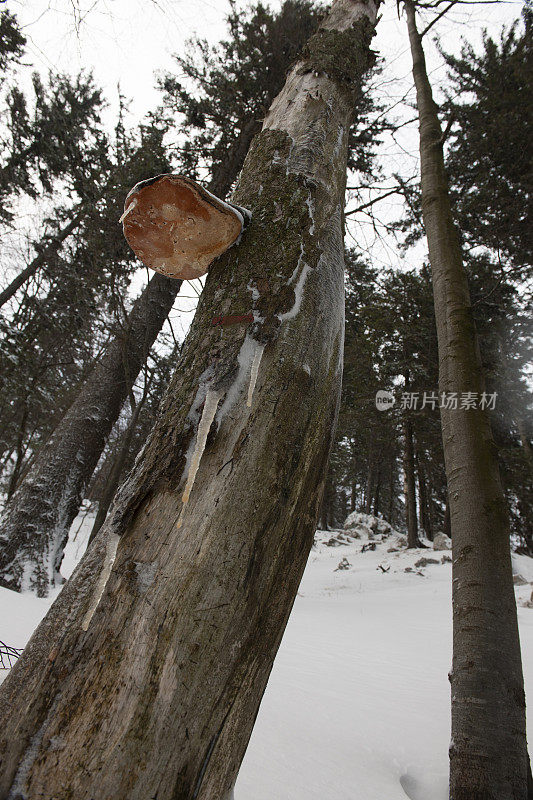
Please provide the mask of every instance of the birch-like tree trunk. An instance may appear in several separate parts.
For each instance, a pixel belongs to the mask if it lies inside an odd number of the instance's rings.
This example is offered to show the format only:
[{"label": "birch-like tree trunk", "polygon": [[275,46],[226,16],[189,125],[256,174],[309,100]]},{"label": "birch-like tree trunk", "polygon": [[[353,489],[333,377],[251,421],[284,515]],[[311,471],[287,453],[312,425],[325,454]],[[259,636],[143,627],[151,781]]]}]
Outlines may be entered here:
[{"label": "birch-like tree trunk", "polygon": [[[499,476],[497,456],[487,411],[478,407],[470,410],[442,408],[442,429],[453,542],[453,665],[450,677],[452,690],[452,741],[450,749],[450,800],[527,800],[529,760],[526,741],[524,689],[510,553],[508,514]],[[420,123],[422,208],[432,270],[439,357],[440,392],[475,392],[479,399],[485,387],[460,245],[452,215],[444,164],[441,128],[426,69],[421,39],[416,27],[414,3],[405,2]]]},{"label": "birch-like tree trunk", "polygon": [[[342,221],[349,126],[362,77],[373,61],[370,45],[377,14],[377,3],[338,0],[290,73],[251,146],[233,199],[254,213],[241,242],[212,266],[191,329],[150,439],[114,503],[105,524],[2,687],[0,798],[112,798],[116,800],[223,800],[230,796],[313,539],[341,387],[344,318]],[[251,312],[255,323],[221,329],[211,324],[214,316]],[[186,505],[182,499],[195,465],[198,469]]]}]

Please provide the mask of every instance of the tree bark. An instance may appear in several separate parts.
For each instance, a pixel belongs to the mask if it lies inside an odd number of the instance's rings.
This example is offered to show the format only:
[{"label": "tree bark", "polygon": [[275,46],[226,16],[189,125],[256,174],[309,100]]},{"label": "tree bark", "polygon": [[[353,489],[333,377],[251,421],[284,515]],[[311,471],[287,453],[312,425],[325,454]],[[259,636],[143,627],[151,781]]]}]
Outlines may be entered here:
[{"label": "tree bark", "polygon": [[394,527],[394,499],[395,477],[395,461],[391,460],[389,476],[389,507],[387,520],[392,527]]},{"label": "tree bark", "polygon": [[114,460],[108,477],[106,483],[105,490],[98,504],[98,509],[89,538],[88,543],[90,544],[96,536],[105,521],[107,514],[119,485],[123,469],[130,449],[131,443],[146,396],[146,393],[141,400],[136,404],[127,428],[120,443],[118,452]]},{"label": "tree bark", "polygon": [[373,505],[373,510],[374,516],[378,516],[380,503],[381,479],[381,470],[379,466],[378,468],[376,479],[376,483],[374,492]]},{"label": "tree bark", "polygon": [[372,497],[372,493],[374,481],[374,472],[372,456],[369,464],[368,469],[367,478],[365,490],[365,503],[364,508],[366,514],[370,514],[371,510]]},{"label": "tree bark", "polygon": [[431,541],[433,540],[433,535],[431,522],[430,503],[430,495],[428,489],[426,478],[426,473],[424,459],[419,447],[417,447],[416,454],[416,470],[418,478],[419,497],[420,505],[420,524],[427,538]]},{"label": "tree bark", "polygon": [[531,443],[531,439],[526,422],[523,418],[517,418],[517,427],[523,451],[524,459],[527,463],[532,480],[533,480],[533,448]]},{"label": "tree bark", "polygon": [[[480,409],[441,409],[444,450],[453,539],[453,665],[450,678],[452,689],[452,743],[450,749],[450,796],[452,800],[524,800],[528,795],[528,758],[526,741],[524,688],[510,554],[508,516],[498,469],[496,449],[492,437],[488,412]],[[483,392],[484,382],[459,239],[452,216],[442,148],[442,132],[426,69],[421,40],[416,28],[414,3],[405,2],[420,123],[422,208],[432,270],[439,357],[439,382],[441,392]]]},{"label": "tree bark", "polygon": [[38,254],[13,280],[5,289],[0,292],[0,308],[14,296],[20,287],[42,267],[50,257],[58,251],[61,245],[80,224],[86,212],[82,207],[75,215],[69,223],[62,228]]},{"label": "tree bark", "polygon": [[416,488],[412,422],[407,418],[403,423],[404,445],[404,463],[406,506],[407,548],[415,548],[419,546],[417,518]]},{"label": "tree bark", "polygon": [[[339,402],[343,346],[343,258],[342,223],[349,126],[362,75],[374,60],[369,47],[378,9],[375,3],[338,0],[290,73],[246,159],[234,200],[252,210],[252,221],[240,243],[212,266],[178,365],[151,436],[96,539],[1,688],[0,750],[3,754],[0,798],[22,794],[27,800],[108,797],[118,800],[219,800],[229,798],[312,543]],[[248,330],[236,325],[221,331],[211,324],[215,315],[246,312],[252,306],[255,320]],[[249,379],[259,349],[262,354],[254,393]],[[198,469],[187,504],[183,497],[193,466]],[[210,430],[204,453],[195,446]]]},{"label": "tree bark", "polygon": [[351,486],[350,499],[350,513],[354,512],[356,510],[357,494],[357,485],[353,482]]},{"label": "tree bark", "polygon": [[[18,591],[23,588],[35,591],[38,596],[46,596],[52,587],[63,582],[59,571],[70,527],[79,511],[85,490],[95,469],[106,442],[144,362],[172,307],[182,282],[155,274],[134,304],[123,332],[112,339],[100,361],[96,364],[67,413],[37,457],[18,488],[3,516],[0,531],[0,585]],[[213,176],[209,189],[222,198],[226,195],[241,169],[249,144],[258,128],[258,121],[252,119],[236,141],[226,160]]]}]

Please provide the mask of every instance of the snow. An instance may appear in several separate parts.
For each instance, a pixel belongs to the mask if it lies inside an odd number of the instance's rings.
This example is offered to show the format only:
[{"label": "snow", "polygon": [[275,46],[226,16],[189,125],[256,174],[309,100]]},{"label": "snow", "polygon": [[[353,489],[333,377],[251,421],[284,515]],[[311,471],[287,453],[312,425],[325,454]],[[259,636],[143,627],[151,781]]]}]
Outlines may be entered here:
[{"label": "snow", "polygon": [[250,379],[247,400],[247,407],[251,408],[252,404],[253,396],[264,349],[264,345],[258,343],[256,346],[251,368]]},{"label": "snow", "polygon": [[106,545],[106,551],[102,568],[98,581],[96,585],[91,603],[82,621],[82,630],[87,631],[90,623],[104,593],[115,560],[120,539],[119,535],[111,531],[109,531]]},{"label": "snow", "polygon": [[309,234],[313,236],[315,229],[315,223],[314,212],[313,201],[310,193],[306,199],[306,203],[308,207],[309,212],[310,222]]},{"label": "snow", "polygon": [[204,407],[197,432],[196,441],[188,471],[186,482],[182,498],[183,506],[177,522],[177,527],[181,528],[184,510],[189,500],[189,498],[205,447],[210,428],[216,413],[221,396],[220,392],[209,389],[206,394]]},{"label": "snow", "polygon": [[[382,520],[366,515],[355,515],[351,521],[352,528],[341,531],[318,531],[298,595],[278,654],[234,791],[234,800],[355,800],[447,800],[450,701],[447,675],[451,662],[451,563],[442,563],[450,554],[424,549],[405,551],[401,537]],[[0,589],[0,601],[6,611],[0,621],[0,640],[22,648],[54,598],[43,599]],[[529,584],[516,587],[527,695],[533,696],[533,608],[525,606],[533,587]],[[73,525],[63,570],[67,574],[81,554],[93,521],[89,516]],[[513,554],[513,571],[533,582],[533,559]],[[438,559],[439,563],[419,569],[414,566],[421,557]],[[344,557],[351,566],[335,572]],[[529,740],[533,740],[533,725],[529,725]]]},{"label": "snow", "polygon": [[311,267],[306,263],[304,263],[294,289],[295,295],[295,300],[293,306],[289,311],[279,314],[278,315],[279,320],[283,322],[293,318],[299,313],[303,297],[305,284],[309,273],[311,271]]},{"label": "snow", "polygon": [[236,376],[228,390],[225,398],[221,405],[217,415],[217,422],[220,425],[228,413],[230,413],[236,403],[240,398],[242,391],[246,391],[245,386],[246,381],[249,386],[248,376],[251,372],[252,364],[256,351],[257,341],[247,332],[238,354],[237,358],[238,366],[238,371]]}]

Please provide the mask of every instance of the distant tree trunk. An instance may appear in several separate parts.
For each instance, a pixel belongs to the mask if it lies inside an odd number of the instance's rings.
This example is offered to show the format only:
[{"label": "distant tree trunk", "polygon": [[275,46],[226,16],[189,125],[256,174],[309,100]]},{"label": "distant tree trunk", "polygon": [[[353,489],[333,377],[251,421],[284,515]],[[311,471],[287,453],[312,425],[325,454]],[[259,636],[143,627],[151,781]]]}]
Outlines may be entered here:
[{"label": "distant tree trunk", "polygon": [[395,476],[394,468],[396,463],[392,460],[390,465],[389,480],[389,508],[387,520],[394,528],[394,498]]},{"label": "distant tree trunk", "polygon": [[367,480],[365,489],[364,502],[364,510],[366,514],[370,514],[371,509],[372,505],[372,494],[374,479],[374,474],[373,461],[370,459],[368,467]]},{"label": "distant tree trunk", "polygon": [[[472,409],[442,409],[442,429],[453,539],[453,665],[451,674],[452,698],[452,743],[450,749],[450,800],[527,800],[529,763],[526,740],[524,689],[510,552],[508,514],[499,476],[496,451],[486,409]],[[443,157],[441,128],[427,73],[420,35],[417,31],[414,3],[405,2],[420,123],[422,209],[432,270],[439,355],[440,392],[483,392],[484,384],[468,288],[457,231],[453,221]]]},{"label": "distant tree trunk", "polygon": [[522,417],[517,420],[517,426],[525,460],[529,468],[530,474],[533,480],[533,449],[528,429],[525,421]]},{"label": "distant tree trunk", "polygon": [[381,485],[381,470],[379,466],[378,469],[376,479],[376,483],[374,491],[374,507],[373,512],[376,517],[379,512],[380,497]]},{"label": "distant tree trunk", "polygon": [[446,499],[444,516],[443,523],[443,531],[448,538],[452,538],[451,522],[450,507],[449,501],[448,492],[446,492]]},{"label": "distant tree trunk", "polygon": [[[134,304],[123,332],[112,339],[105,352],[84,383],[78,395],[46,444],[39,452],[32,467],[21,482],[0,523],[0,585],[20,592],[23,587],[34,591],[40,596],[46,596],[52,587],[63,582],[59,571],[70,527],[79,510],[83,496],[106,442],[144,362],[172,307],[182,282],[155,274]],[[237,140],[227,159],[214,176],[209,188],[219,196],[225,196],[240,171],[249,144],[258,125],[256,120],[240,134],[246,141]]]},{"label": "distant tree trunk", "polygon": [[[252,209],[253,219],[241,242],[212,266],[178,365],[148,443],[116,499],[105,524],[1,688],[0,750],[3,754],[0,797],[136,800],[222,800],[230,797],[313,540],[341,388],[343,341],[343,261],[342,218],[350,121],[363,74],[374,60],[369,46],[377,15],[376,3],[336,0],[318,32],[312,37],[268,113],[246,159],[234,200]],[[256,319],[248,331],[237,325],[225,329],[223,343],[212,317],[230,311],[241,313],[252,306]],[[258,380],[253,390],[252,364]]]},{"label": "distant tree trunk", "polygon": [[435,539],[434,538],[435,528],[435,493],[431,473],[431,469],[426,473],[428,478],[427,486],[428,500],[428,519],[431,532],[431,540]]},{"label": "distant tree trunk", "polygon": [[85,208],[77,211],[71,221],[67,224],[50,239],[49,242],[35,257],[13,280],[4,290],[0,292],[0,308],[13,297],[21,286],[43,266],[45,265],[47,260],[58,251],[65,239],[72,234],[74,230],[78,227],[86,213]]},{"label": "distant tree trunk", "polygon": [[417,518],[416,491],[414,453],[412,424],[410,420],[406,419],[403,424],[404,446],[404,463],[406,511],[407,543],[407,548],[415,548],[419,546]]},{"label": "distant tree trunk", "polygon": [[350,503],[350,513],[352,513],[356,510],[357,496],[357,485],[353,482],[351,486]]},{"label": "distant tree trunk", "polygon": [[416,459],[416,464],[418,480],[420,507],[420,524],[426,536],[429,540],[433,540],[433,535],[431,523],[430,510],[429,506],[430,502],[426,479],[426,474],[423,454],[417,448]]},{"label": "distant tree trunk", "polygon": [[341,524],[345,520],[348,515],[348,497],[347,492],[344,488],[339,494],[341,507],[341,513],[339,518],[337,521],[337,525],[340,519]]}]

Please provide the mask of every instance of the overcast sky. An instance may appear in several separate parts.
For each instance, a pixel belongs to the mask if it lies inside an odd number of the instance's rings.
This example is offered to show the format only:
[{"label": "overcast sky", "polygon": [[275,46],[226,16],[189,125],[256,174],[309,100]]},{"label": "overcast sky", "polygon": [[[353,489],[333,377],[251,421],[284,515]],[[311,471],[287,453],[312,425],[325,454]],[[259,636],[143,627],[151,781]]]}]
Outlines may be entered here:
[{"label": "overcast sky", "polygon": [[[140,117],[157,103],[157,94],[154,89],[154,72],[172,68],[172,53],[182,51],[186,40],[195,33],[214,43],[225,35],[225,18],[229,5],[227,0],[9,0],[8,5],[18,16],[28,40],[27,60],[39,71],[51,69],[75,72],[81,68],[92,70],[98,84],[103,86],[112,104],[116,103],[116,87],[119,82],[124,94],[132,99],[131,113]],[[485,26],[492,32],[520,14],[521,2],[500,2],[474,6],[464,6],[439,23],[435,28],[447,49],[455,48],[461,35],[477,43]],[[410,71],[404,21],[399,22],[395,2],[388,0],[382,6],[382,18],[375,41],[377,48],[385,60],[390,78],[403,79]],[[279,1],[266,4],[279,8]],[[438,63],[431,57],[432,67]]]},{"label": "overcast sky", "polygon": [[[8,6],[18,17],[28,41],[25,63],[44,74],[51,69],[74,73],[83,68],[93,72],[97,84],[103,88],[110,105],[104,120],[111,126],[115,123],[119,83],[122,92],[130,101],[130,123],[136,122],[159,103],[154,78],[156,72],[173,69],[172,53],[182,52],[187,39],[196,33],[214,43],[225,36],[225,17],[229,8],[227,0],[8,0]],[[411,88],[410,59],[404,19],[399,20],[395,0],[387,0],[382,6],[382,15],[374,45],[384,60],[384,71],[379,80],[379,101],[394,107],[393,114],[397,119],[409,119],[414,114],[407,104],[415,98]],[[433,28],[446,51],[458,51],[462,36],[479,47],[484,27],[497,36],[502,24],[508,24],[520,15],[522,2],[499,2],[490,4],[462,6]],[[367,249],[376,265],[406,267],[424,256],[422,249],[402,262],[391,237],[376,241],[375,231],[367,218],[361,215],[350,221],[348,232],[362,249]],[[383,143],[380,159],[389,175],[397,171],[405,177],[416,176],[418,168],[416,123],[402,129],[398,136]],[[446,71],[430,37],[425,43],[432,82],[436,91],[444,81]],[[398,217],[402,206],[397,198],[380,203],[380,213],[386,221]],[[134,286],[134,294],[147,278],[142,270]],[[27,67],[20,72],[23,83],[29,80],[30,71]],[[183,331],[187,323],[178,316],[178,325]],[[268,3],[276,9],[279,2]],[[384,186],[390,185],[385,175]]]}]

